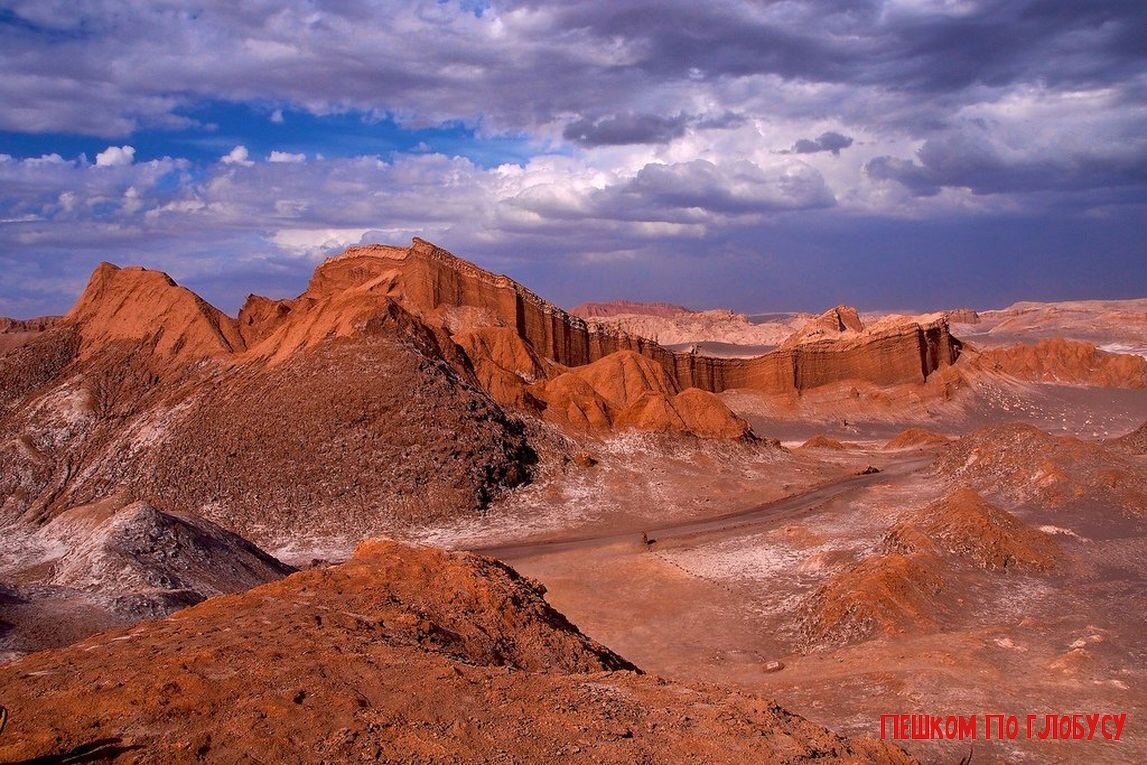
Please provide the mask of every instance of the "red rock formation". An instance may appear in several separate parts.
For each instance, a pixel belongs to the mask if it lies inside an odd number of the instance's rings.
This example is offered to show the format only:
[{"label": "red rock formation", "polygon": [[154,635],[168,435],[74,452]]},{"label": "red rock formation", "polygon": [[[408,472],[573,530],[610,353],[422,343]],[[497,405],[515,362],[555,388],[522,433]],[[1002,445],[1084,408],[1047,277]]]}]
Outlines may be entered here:
[{"label": "red rock formation", "polygon": [[981,317],[975,310],[967,308],[946,310],[944,313],[950,323],[977,324],[981,323]]},{"label": "red rock formation", "polygon": [[936,462],[936,470],[941,475],[980,490],[1002,495],[1017,501],[1036,501],[1049,506],[1060,507],[1078,502],[1088,503],[1098,501],[1106,505],[1118,507],[1133,515],[1142,515],[1147,507],[1147,476],[1132,456],[1102,445],[1070,436],[1053,436],[1027,424],[1013,423],[977,429],[944,448]]},{"label": "red rock formation", "polygon": [[1117,438],[1109,440],[1107,443],[1112,447],[1120,451],[1127,452],[1133,454],[1147,454],[1147,422],[1135,430]]},{"label": "red rock formation", "polygon": [[586,319],[595,318],[606,318],[619,315],[639,315],[669,318],[696,313],[690,309],[678,305],[662,302],[646,303],[622,300],[602,303],[591,302],[582,304],[570,310],[571,315]]},{"label": "red rock formation", "polygon": [[520,408],[538,409],[538,402],[528,393],[527,388],[537,382],[546,379],[553,366],[539,358],[514,329],[507,327],[478,327],[453,334],[452,339],[462,350],[471,363],[482,387],[501,403]]},{"label": "red rock formation", "polygon": [[59,324],[63,317],[59,316],[43,316],[24,320],[14,319],[6,317],[0,317],[0,334],[7,333],[33,333],[45,331]]},{"label": "red rock formation", "polygon": [[805,324],[801,329],[794,333],[782,344],[782,348],[791,348],[808,342],[825,338],[831,339],[840,334],[863,332],[864,328],[863,324],[856,309],[845,305],[840,305],[824,313]]},{"label": "red rock formation", "polygon": [[0,316],[0,357],[10,352],[44,332],[58,325],[63,317],[55,316],[45,316],[26,320],[18,320]]},{"label": "red rock formation", "polygon": [[865,557],[856,564],[834,576],[804,602],[800,633],[807,645],[839,645],[877,637],[932,630],[937,627],[937,618],[945,609],[940,595],[944,587],[944,577],[939,560],[931,555],[891,553]]},{"label": "red rock formation", "polygon": [[1052,382],[1122,388],[1147,388],[1147,358],[1138,355],[1104,352],[1089,343],[1055,338],[1032,344],[1016,345],[986,350],[973,357],[972,362],[976,368],[1006,374],[1020,379],[1041,382]]},{"label": "red rock formation", "polygon": [[704,437],[743,438],[750,432],[747,423],[737,417],[713,394],[694,388],[679,392],[676,383],[660,365],[648,358],[631,351],[619,351],[587,365],[571,369],[531,389],[539,399],[548,402],[543,415],[550,421],[579,429],[596,430],[612,427],[619,429],[633,428],[655,432],[685,432]]},{"label": "red rock formation", "polygon": [[253,294],[248,296],[238,315],[238,327],[245,346],[254,346],[270,335],[287,319],[292,307],[292,300],[274,300]]},{"label": "red rock formation", "polygon": [[891,450],[933,446],[950,443],[952,439],[942,434],[920,427],[913,427],[903,431],[891,439],[884,445],[884,449]]},{"label": "red rock formation", "polygon": [[855,444],[846,444],[838,440],[822,434],[818,434],[810,438],[801,444],[800,448],[806,449],[813,448],[836,450],[843,450],[855,446]]},{"label": "red rock formation", "polygon": [[81,356],[88,356],[116,341],[150,342],[155,356],[171,364],[224,355],[243,349],[244,344],[235,321],[176,283],[164,273],[137,267],[121,268],[104,262],[94,272],[81,298],[64,319],[79,327],[81,338]]},{"label": "red rock formation", "polygon": [[970,488],[961,487],[933,504],[907,514],[886,534],[880,549],[833,575],[801,604],[800,633],[806,647],[837,645],[902,634],[935,631],[948,619],[961,616],[948,610],[952,597],[944,597],[948,589],[962,591],[967,585],[966,579],[976,568],[1005,573],[1016,569],[1044,573],[1056,564],[1060,548],[1046,535],[1028,526],[1011,514],[991,504]]},{"label": "red rock formation", "polygon": [[839,326],[849,330],[844,337],[813,337],[755,359],[717,359],[694,354],[675,354],[646,339],[593,327],[544,300],[507,277],[493,274],[417,238],[409,249],[377,246],[355,247],[318,268],[309,293],[335,284],[343,289],[355,285],[385,286],[407,309],[426,319],[459,306],[481,309],[490,323],[513,327],[540,357],[568,367],[584,366],[619,350],[632,351],[657,361],[681,388],[696,387],[713,393],[740,387],[772,392],[798,391],[845,379],[861,379],[884,385],[925,381],[931,373],[956,361],[961,344],[949,335],[947,322],[942,316],[924,324],[912,322],[886,324],[867,332],[862,331],[854,310],[841,307],[830,312]]},{"label": "red rock formation", "polygon": [[1026,569],[1040,571],[1049,569],[1054,566],[1058,553],[1057,545],[1046,535],[1030,527],[1011,514],[987,502],[973,489],[962,487],[929,506],[908,515],[885,538],[885,547],[894,552],[910,554],[917,552],[944,552],[969,561],[982,568],[994,570]]}]

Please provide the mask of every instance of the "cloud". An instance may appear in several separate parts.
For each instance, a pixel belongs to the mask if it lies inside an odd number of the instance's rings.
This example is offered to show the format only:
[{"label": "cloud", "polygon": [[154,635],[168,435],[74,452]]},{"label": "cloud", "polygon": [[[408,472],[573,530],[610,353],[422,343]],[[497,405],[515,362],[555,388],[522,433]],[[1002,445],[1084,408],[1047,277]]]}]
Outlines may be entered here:
[{"label": "cloud", "polygon": [[[857,226],[870,220],[983,221],[1013,213],[1041,222],[1141,211],[1147,203],[1147,143],[1142,130],[1147,91],[1142,75],[1147,4],[1133,2],[840,0],[792,0],[788,2],[629,0],[622,2],[503,0],[482,5],[434,0],[343,0],[307,5],[203,0],[186,13],[146,0],[102,0],[97,3],[11,0],[0,32],[0,129],[13,136],[0,163],[0,240],[6,275],[43,286],[53,270],[94,257],[139,261],[141,242],[174,270],[197,279],[273,263],[275,273],[302,273],[315,255],[307,237],[369,229],[396,241],[418,233],[470,253],[523,265],[628,259],[647,266],[684,253],[751,253],[755,258],[786,225]],[[338,134],[337,124],[356,119],[397,122],[396,139]],[[478,156],[485,140],[525,146],[497,168],[439,153]],[[91,165],[73,155],[92,135],[108,146]],[[123,153],[133,145],[174,157],[145,163]],[[11,264],[17,256],[38,264],[22,271]],[[292,127],[316,129],[303,144]]]},{"label": "cloud", "polygon": [[270,238],[279,247],[302,254],[323,253],[335,253],[350,245],[359,243],[370,228],[356,228],[336,229],[328,228],[320,229],[294,228],[277,230]]},{"label": "cloud", "polygon": [[291,153],[274,150],[272,150],[268,157],[268,161],[274,163],[302,163],[306,161],[306,155],[303,153]]},{"label": "cloud", "polygon": [[819,172],[804,163],[794,161],[763,167],[747,160],[741,160],[719,165],[702,159],[682,163],[646,165],[619,193],[621,198],[635,195],[662,208],[677,209],[693,209],[726,215],[828,207],[836,202]]},{"label": "cloud", "polygon": [[[864,112],[869,89],[898,96],[898,107],[931,95],[965,103],[978,89],[1040,84],[1073,89],[1134,82],[1142,68],[1142,36],[1147,9],[1142,3],[984,2],[952,4],[863,1],[849,3],[807,0],[761,5],[726,0],[701,5],[683,0],[634,0],[610,4],[573,0],[558,5],[527,0],[492,3],[477,15],[460,3],[346,0],[317,9],[261,3],[239,7],[217,0],[201,2],[193,20],[143,0],[112,0],[80,7],[57,0],[11,3],[12,23],[1,28],[0,98],[14,107],[0,112],[0,129],[126,135],[142,127],[193,127],[186,110],[201,100],[278,102],[272,121],[287,108],[319,114],[348,110],[402,115],[416,125],[456,120],[481,121],[488,129],[512,131],[569,123],[570,115],[615,115],[584,120],[589,142],[594,128],[659,138],[676,130],[671,116],[639,121],[640,116],[688,113],[711,117],[748,105],[756,116],[794,113],[808,107],[823,87],[847,86],[857,94],[844,105],[849,112]],[[376,50],[402,48],[403,56],[379,57]],[[640,123],[626,130],[626,113]]]},{"label": "cloud", "polygon": [[[532,225],[540,228],[561,221],[610,221],[637,224],[669,224],[683,226],[728,222],[786,211],[819,209],[833,206],[835,200],[819,172],[796,159],[762,167],[748,159],[716,164],[707,160],[698,159],[680,163],[648,163],[631,177],[619,178],[603,188],[590,187],[579,189],[560,183],[529,184],[508,202],[511,206],[533,213]],[[517,219],[519,224],[530,225],[531,219]]]},{"label": "cloud", "polygon": [[97,154],[95,163],[97,167],[113,167],[130,165],[134,160],[135,148],[129,145],[125,145],[121,147],[111,146]]},{"label": "cloud", "polygon": [[797,154],[808,154],[822,152],[830,152],[835,156],[839,156],[841,150],[851,147],[855,139],[834,131],[823,132],[817,139],[798,139],[789,152]]},{"label": "cloud", "polygon": [[934,197],[943,189],[964,189],[975,195],[1016,195],[1092,193],[1098,190],[1110,195],[1122,195],[1130,201],[1147,198],[1147,141],[1133,135],[1136,128],[1116,126],[1110,121],[1095,122],[1095,114],[1065,116],[1058,129],[1080,136],[1077,143],[1067,141],[1035,142],[1021,128],[979,118],[961,122],[926,139],[911,159],[882,154],[866,162],[865,171],[872,180],[897,182],[918,197]]},{"label": "cloud", "polygon": [[221,162],[228,165],[235,165],[249,167],[253,165],[253,161],[249,160],[249,152],[245,146],[240,145],[234,147],[230,152],[221,158]]},{"label": "cloud", "polygon": [[581,119],[566,125],[562,137],[584,146],[647,144],[655,144],[666,143],[685,134],[686,118],[683,114],[668,118],[650,114],[635,114],[630,112],[597,119],[598,120]]}]

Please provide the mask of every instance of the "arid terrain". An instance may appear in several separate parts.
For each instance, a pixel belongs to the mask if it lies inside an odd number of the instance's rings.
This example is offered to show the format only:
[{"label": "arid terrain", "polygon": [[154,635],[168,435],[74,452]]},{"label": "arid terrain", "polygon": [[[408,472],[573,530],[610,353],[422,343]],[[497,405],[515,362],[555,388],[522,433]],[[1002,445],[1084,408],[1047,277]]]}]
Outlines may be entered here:
[{"label": "arid terrain", "polygon": [[[699,312],[667,304],[587,304],[567,313],[521,286],[417,238],[410,247],[358,246],[319,265],[304,293],[286,300],[254,296],[231,318],[157,270],[101,264],[67,316],[0,321],[0,701],[12,715],[0,739],[2,762],[962,762],[1147,762],[1147,630],[1147,300],[1014,305],[1004,310],[954,309],[921,315],[863,314],[844,304],[815,315]],[[985,715],[1127,714],[1119,740],[984,739]],[[977,739],[880,741],[882,714],[977,715]]]}]

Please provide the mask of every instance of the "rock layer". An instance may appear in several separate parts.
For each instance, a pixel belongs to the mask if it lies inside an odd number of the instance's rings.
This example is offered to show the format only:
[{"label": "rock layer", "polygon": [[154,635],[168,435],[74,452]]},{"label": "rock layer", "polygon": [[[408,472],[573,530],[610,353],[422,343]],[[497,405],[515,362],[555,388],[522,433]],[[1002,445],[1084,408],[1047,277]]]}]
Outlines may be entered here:
[{"label": "rock layer", "polygon": [[1147,388],[1147,359],[1140,355],[1115,353],[1103,351],[1086,342],[1056,338],[1039,341],[1033,344],[1015,345],[985,350],[974,357],[973,364],[981,369],[1005,374],[1028,381],[1074,384],[1121,388]]},{"label": "rock layer", "polygon": [[720,359],[672,352],[647,339],[591,325],[544,300],[507,277],[486,271],[418,238],[409,249],[375,246],[353,248],[320,267],[313,283],[346,285],[387,282],[409,310],[422,314],[443,312],[462,305],[487,312],[489,322],[511,327],[541,356],[566,367],[584,366],[617,351],[631,351],[650,358],[662,366],[681,388],[694,387],[716,393],[736,387],[772,392],[802,390],[845,379],[859,379],[881,384],[924,382],[935,370],[952,364],[959,355],[961,344],[950,335],[946,318],[939,316],[925,323],[903,322],[864,332],[853,310],[840,325],[852,331],[846,336],[808,338],[755,359]]}]

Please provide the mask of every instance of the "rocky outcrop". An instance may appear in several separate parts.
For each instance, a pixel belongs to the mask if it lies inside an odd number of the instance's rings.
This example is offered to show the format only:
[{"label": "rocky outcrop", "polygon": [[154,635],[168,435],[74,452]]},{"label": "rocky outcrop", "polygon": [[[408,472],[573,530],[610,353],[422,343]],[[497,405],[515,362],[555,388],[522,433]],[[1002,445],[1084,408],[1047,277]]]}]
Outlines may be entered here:
[{"label": "rocky outcrop", "polygon": [[98,503],[66,510],[37,532],[35,538],[49,554],[35,569],[50,572],[41,583],[117,597],[121,603],[145,615],[164,612],[167,604],[187,605],[215,595],[243,591],[288,575],[292,570],[244,539],[201,518],[168,514],[144,502],[126,502],[114,496]]},{"label": "rocky outcrop", "polygon": [[1103,445],[1071,436],[1053,436],[1027,424],[1014,423],[983,427],[968,434],[944,448],[935,462],[937,474],[983,491],[990,491],[1018,502],[1033,501],[1053,507],[1100,502],[1106,505],[1121,508],[1131,515],[1142,515],[1147,507],[1147,476],[1131,455]]},{"label": "rocky outcrop", "polygon": [[288,319],[294,301],[288,300],[275,300],[252,294],[248,296],[238,315],[238,328],[245,347],[255,346],[271,334]]},{"label": "rocky outcrop", "polygon": [[786,339],[781,348],[793,348],[804,344],[822,339],[837,339],[840,335],[854,336],[863,332],[864,327],[857,311],[852,307],[841,305],[829,310],[808,322]]},{"label": "rocky outcrop", "polygon": [[[409,248],[376,245],[354,248],[318,266],[306,292],[290,302],[251,297],[236,320],[228,318],[159,272],[102,265],[68,318],[82,328],[85,349],[116,339],[153,340],[156,355],[183,361],[243,352],[276,362],[328,338],[352,335],[395,303],[436,331],[450,335],[485,327],[509,328],[538,360],[569,368],[585,366],[621,350],[636,353],[658,363],[680,391],[692,387],[715,393],[739,387],[771,392],[800,391],[842,380],[857,379],[884,385],[919,382],[957,358],[960,348],[941,317],[925,323],[906,321],[864,329],[855,310],[842,306],[824,314],[774,352],[754,359],[717,359],[693,353],[674,353],[647,339],[586,322],[545,301],[507,277],[486,271],[418,238]],[[479,338],[463,334],[461,339],[474,351]],[[491,381],[503,376],[488,367],[483,375]]]},{"label": "rocky outcrop", "polygon": [[42,333],[58,325],[64,317],[56,316],[45,316],[25,320],[21,320],[4,317],[0,317],[0,357],[20,346]]},{"label": "rocky outcrop", "polygon": [[494,762],[512,755],[523,762],[552,763],[595,759],[604,762],[674,762],[683,757],[711,763],[769,762],[878,763],[905,765],[913,761],[900,749],[872,739],[844,739],[761,698],[712,686],[686,687],[635,672],[630,663],[588,638],[543,600],[541,587],[492,559],[372,541],[341,566],[308,570],[240,595],[216,597],[167,619],[97,636],[67,648],[43,652],[0,666],[4,704],[14,712],[0,742],[0,761],[84,760],[124,755],[138,763],[239,762],[258,752],[261,761],[384,762]]},{"label": "rocky outcrop", "polygon": [[[345,544],[401,526],[480,511],[502,492],[529,479],[530,466],[538,460],[520,420],[509,415],[460,370],[464,360],[455,348],[453,366],[434,332],[391,301],[364,318],[352,335],[319,340],[306,352],[284,353],[281,360],[259,354],[265,342],[277,353],[276,338],[296,339],[288,320],[252,350],[179,362],[190,343],[171,356],[147,352],[166,345],[165,337],[87,346],[87,359],[75,351],[84,323],[56,327],[0,361],[0,377],[24,382],[11,402],[0,399],[0,519],[40,525],[72,507],[88,504],[121,489],[166,510],[203,516],[265,546],[312,543],[308,540],[342,538]],[[303,331],[313,326],[307,313],[295,307]]]},{"label": "rocky outcrop", "polygon": [[63,317],[59,316],[44,316],[23,320],[4,317],[0,317],[0,334],[13,333],[33,333],[45,331],[57,325],[62,321]]},{"label": "rocky outcrop", "polygon": [[1147,454],[1147,422],[1135,430],[1117,438],[1109,440],[1107,443],[1113,448],[1121,451],[1133,454]]},{"label": "rocky outcrop", "polygon": [[539,399],[545,402],[544,416],[552,422],[580,429],[630,428],[654,432],[685,432],[704,437],[742,438],[751,433],[748,424],[736,416],[713,394],[694,388],[681,391],[665,369],[652,360],[632,351],[619,351],[585,366],[573,368],[531,389]]},{"label": "rocky outcrop", "polygon": [[981,323],[981,318],[977,311],[967,308],[960,308],[946,311],[944,313],[950,323],[957,323],[974,325]]},{"label": "rocky outcrop", "polygon": [[1090,343],[1059,338],[1053,338],[1034,343],[988,349],[974,356],[971,363],[979,369],[1003,374],[1029,381],[1074,384],[1121,388],[1147,388],[1147,359],[1140,355],[1113,353],[1100,350]]},{"label": "rocky outcrop", "polygon": [[1000,571],[1018,569],[1043,571],[1054,567],[1058,553],[1057,547],[1050,537],[1028,526],[1011,514],[987,502],[974,490],[963,486],[937,502],[904,517],[885,539],[885,548],[893,552],[908,554],[920,552],[945,553],[964,559],[981,568]]},{"label": "rocky outcrop", "polygon": [[1046,535],[986,501],[971,488],[961,487],[924,508],[906,513],[886,535],[878,549],[832,575],[822,586],[805,598],[800,607],[799,629],[805,648],[841,645],[877,638],[935,631],[951,620],[968,616],[951,610],[950,590],[965,591],[973,575],[982,570],[1005,574],[1017,571],[1042,574],[1057,565],[1059,546]]},{"label": "rocky outcrop", "polygon": [[772,392],[798,391],[842,380],[858,379],[884,385],[925,381],[931,373],[954,362],[962,346],[949,334],[947,320],[938,315],[923,323],[911,321],[883,322],[870,330],[863,329],[854,310],[841,307],[831,312],[836,325],[850,331],[827,336],[810,331],[806,336],[778,350],[755,359],[717,359],[695,354],[671,352],[652,341],[588,323],[545,301],[507,277],[485,271],[417,238],[409,249],[377,246],[356,247],[319,267],[308,293],[359,286],[388,292],[412,312],[424,317],[442,317],[456,306],[478,309],[486,323],[514,328],[539,357],[567,367],[580,367],[622,350],[638,353],[660,364],[681,389],[693,387],[716,393],[737,387]]},{"label": "rocky outcrop", "polygon": [[842,450],[855,446],[854,444],[848,445],[838,440],[823,434],[818,434],[808,439],[799,446],[803,449],[819,449]]},{"label": "rocky outcrop", "polygon": [[905,430],[895,436],[886,443],[883,448],[889,450],[930,447],[950,443],[952,439],[940,433],[921,427],[913,427]]},{"label": "rocky outcrop", "polygon": [[602,303],[591,302],[582,304],[570,310],[571,315],[584,319],[607,318],[622,315],[635,315],[671,318],[699,313],[679,305],[661,302],[647,303],[622,300]]},{"label": "rocky outcrop", "polygon": [[839,645],[881,637],[934,630],[945,608],[941,594],[944,588],[944,576],[940,561],[933,556],[888,553],[868,556],[832,577],[802,604],[799,629],[806,646]]},{"label": "rocky outcrop", "polygon": [[169,364],[177,364],[204,358],[228,355],[245,347],[235,321],[185,288],[179,286],[165,273],[137,267],[121,268],[104,262],[95,271],[81,297],[64,320],[78,327],[81,335],[81,356],[90,356],[117,341],[147,344],[151,354]]}]

